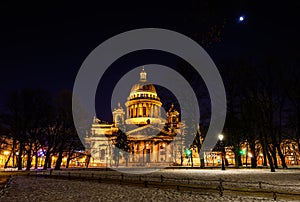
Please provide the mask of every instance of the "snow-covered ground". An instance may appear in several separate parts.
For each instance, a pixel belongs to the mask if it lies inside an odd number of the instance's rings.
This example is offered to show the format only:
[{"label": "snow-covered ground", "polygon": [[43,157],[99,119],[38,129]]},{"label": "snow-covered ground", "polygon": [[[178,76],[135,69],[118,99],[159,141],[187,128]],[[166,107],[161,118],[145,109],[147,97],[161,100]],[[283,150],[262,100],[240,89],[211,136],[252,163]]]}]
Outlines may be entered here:
[{"label": "snow-covered ground", "polygon": [[163,190],[155,188],[147,188],[123,186],[110,184],[88,183],[90,182],[60,180],[37,178],[15,177],[10,186],[5,193],[0,199],[2,201],[77,201],[233,201],[253,201],[257,200],[268,201],[273,201],[266,198],[259,198],[240,196],[225,196],[221,198],[216,194],[207,193],[179,192],[175,190]]},{"label": "snow-covered ground", "polygon": [[[244,188],[253,187],[259,187],[259,182],[261,182],[262,189],[273,191],[281,191],[300,192],[300,170],[286,170],[280,169],[273,173],[266,169],[230,169],[225,171],[219,170],[165,170],[161,171],[162,176],[177,178],[183,178],[187,177],[192,178],[191,183],[195,183],[202,184],[200,183],[208,184],[211,180],[211,183],[216,182],[221,178],[224,182],[224,186],[228,185],[228,186]],[[151,174],[154,175],[155,173]]]},{"label": "snow-covered ground", "polygon": [[[144,188],[141,186],[131,186],[102,183],[97,183],[88,181],[61,180],[30,177],[13,177],[10,185],[1,197],[0,201],[242,201],[246,202],[251,201],[274,201],[271,193],[261,196],[249,193],[231,192],[224,192],[224,196],[220,197],[217,191],[204,190],[192,191],[178,191],[174,189],[161,189],[152,187]],[[258,190],[257,182],[262,181],[262,190],[270,191],[274,190],[295,193],[300,193],[300,170],[279,170],[272,174],[269,170],[233,169],[224,171],[218,170],[163,170],[143,177],[149,180],[154,179],[160,180],[153,177],[162,175],[165,176],[166,183],[173,178],[185,180],[189,178],[191,184],[195,184],[214,185],[219,182],[212,180],[217,180],[221,178],[225,181],[223,186],[246,188],[253,183]],[[70,176],[74,176],[79,174],[84,175],[90,175],[92,172],[94,176],[107,175],[116,175],[121,174],[111,171],[107,172],[103,171],[73,171]],[[285,197],[278,195],[278,201],[291,201],[289,200],[299,201],[299,196],[285,196]],[[135,177],[132,175],[123,175],[128,178]],[[59,174],[65,174],[70,171],[64,171]],[[58,171],[54,171],[53,174],[58,174]]]}]

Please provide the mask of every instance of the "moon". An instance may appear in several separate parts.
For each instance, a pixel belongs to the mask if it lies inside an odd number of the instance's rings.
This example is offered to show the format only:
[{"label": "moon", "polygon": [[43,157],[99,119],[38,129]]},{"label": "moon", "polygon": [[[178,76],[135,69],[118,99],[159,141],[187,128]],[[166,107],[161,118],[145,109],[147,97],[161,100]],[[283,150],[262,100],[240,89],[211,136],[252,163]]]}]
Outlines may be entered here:
[{"label": "moon", "polygon": [[239,22],[240,22],[244,21],[245,17],[244,16],[240,16],[239,18]]}]

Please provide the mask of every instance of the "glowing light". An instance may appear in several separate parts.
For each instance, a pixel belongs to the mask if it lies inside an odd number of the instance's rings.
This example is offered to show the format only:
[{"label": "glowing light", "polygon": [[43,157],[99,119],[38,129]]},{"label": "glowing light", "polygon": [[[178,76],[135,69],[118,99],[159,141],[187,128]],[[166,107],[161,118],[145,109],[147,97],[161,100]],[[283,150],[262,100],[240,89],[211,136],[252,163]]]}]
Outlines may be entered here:
[{"label": "glowing light", "polygon": [[238,19],[239,22],[243,22],[245,20],[245,16],[240,16]]},{"label": "glowing light", "polygon": [[238,152],[241,154],[242,155],[246,155],[246,148],[244,148]]},{"label": "glowing light", "polygon": [[188,148],[185,150],[186,156],[190,157],[192,153],[192,151]]},{"label": "glowing light", "polygon": [[4,155],[9,155],[11,153],[8,151],[4,151]]},{"label": "glowing light", "polygon": [[218,137],[220,141],[222,141],[224,137],[222,134],[219,134]]}]

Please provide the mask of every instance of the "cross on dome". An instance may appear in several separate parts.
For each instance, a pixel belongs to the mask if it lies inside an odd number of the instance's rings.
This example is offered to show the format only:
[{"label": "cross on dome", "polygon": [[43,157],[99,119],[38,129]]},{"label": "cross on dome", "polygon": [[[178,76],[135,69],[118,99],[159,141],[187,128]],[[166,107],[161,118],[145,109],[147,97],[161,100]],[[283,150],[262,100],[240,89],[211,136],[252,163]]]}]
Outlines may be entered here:
[{"label": "cross on dome", "polygon": [[147,74],[144,69],[144,67],[143,67],[141,72],[140,73],[140,81],[145,82],[148,80],[146,78]]}]

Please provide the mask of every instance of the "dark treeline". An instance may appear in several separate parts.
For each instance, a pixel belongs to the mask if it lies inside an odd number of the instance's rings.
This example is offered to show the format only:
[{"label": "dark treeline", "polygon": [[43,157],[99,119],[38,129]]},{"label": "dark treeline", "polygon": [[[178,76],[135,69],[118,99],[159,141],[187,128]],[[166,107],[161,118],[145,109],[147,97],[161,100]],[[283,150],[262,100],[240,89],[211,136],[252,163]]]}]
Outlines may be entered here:
[{"label": "dark treeline", "polygon": [[[5,167],[12,157],[13,166],[16,166],[20,171],[25,165],[27,171],[34,165],[37,170],[38,166],[38,157],[43,156],[44,160],[43,165],[39,165],[45,169],[50,168],[52,164],[52,156],[57,156],[55,165],[55,169],[60,169],[63,157],[67,157],[67,168],[71,158],[75,158],[73,154],[77,150],[82,150],[84,149],[78,137],[73,123],[72,112],[72,93],[66,90],[62,91],[55,97],[52,96],[44,90],[38,89],[25,89],[17,91],[11,92],[6,99],[1,112],[1,149],[6,149],[10,152]],[[34,163],[31,162],[35,159]]]},{"label": "dark treeline", "polygon": [[[290,140],[296,142],[297,146],[296,151],[299,155],[300,141],[300,72],[296,64],[291,61],[283,62],[280,57],[270,56],[266,56],[264,60],[258,61],[242,58],[232,61],[222,61],[220,70],[226,90],[227,98],[227,115],[224,129],[225,141],[227,146],[231,146],[232,150],[235,154],[235,164],[237,167],[242,166],[241,155],[242,143],[247,142],[252,156],[251,165],[254,169],[257,165],[258,155],[262,152],[264,166],[270,166],[272,173],[279,166],[278,157],[279,156],[281,167],[287,168],[285,156],[283,154],[281,144],[283,140]],[[202,134],[205,138],[205,131],[207,128],[207,121],[201,121]]]}]

